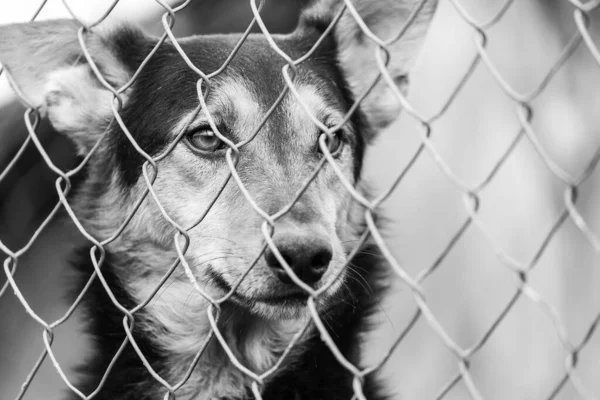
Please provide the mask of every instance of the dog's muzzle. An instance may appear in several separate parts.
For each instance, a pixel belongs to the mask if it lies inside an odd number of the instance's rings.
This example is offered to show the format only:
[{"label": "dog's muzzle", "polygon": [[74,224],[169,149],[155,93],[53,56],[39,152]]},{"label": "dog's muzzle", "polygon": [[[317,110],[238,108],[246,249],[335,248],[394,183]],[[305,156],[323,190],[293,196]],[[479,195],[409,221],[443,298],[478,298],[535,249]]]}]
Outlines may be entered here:
[{"label": "dog's muzzle", "polygon": [[[283,258],[300,280],[309,285],[314,285],[319,281],[327,270],[333,255],[332,247],[328,239],[318,232],[314,230],[306,229],[299,229],[295,230],[287,229],[282,231],[277,230],[272,240]],[[266,263],[281,282],[288,284],[293,284],[292,280],[279,262],[273,251],[268,246],[264,255]]]}]

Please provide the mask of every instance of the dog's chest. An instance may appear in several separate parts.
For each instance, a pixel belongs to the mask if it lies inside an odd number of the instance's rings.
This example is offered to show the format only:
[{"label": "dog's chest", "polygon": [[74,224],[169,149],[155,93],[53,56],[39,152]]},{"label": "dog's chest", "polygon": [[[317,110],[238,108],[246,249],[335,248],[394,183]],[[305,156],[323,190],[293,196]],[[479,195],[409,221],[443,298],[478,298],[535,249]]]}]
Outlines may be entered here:
[{"label": "dog's chest", "polygon": [[[185,385],[188,389],[182,398],[192,400],[242,400],[254,398],[251,391],[252,385],[255,380],[229,359],[228,355],[224,352],[220,344],[214,341],[214,347],[207,352],[205,360],[199,363],[190,380]],[[267,337],[267,333],[262,337],[247,337],[244,343],[240,343],[236,346],[229,345],[236,358],[242,366],[260,376],[276,364],[281,357],[289,341],[284,341],[291,338],[278,337],[273,341],[274,337]],[[276,375],[287,369],[296,354],[289,354],[281,362],[274,374],[270,374],[265,380],[267,382],[272,379],[276,379]]]}]

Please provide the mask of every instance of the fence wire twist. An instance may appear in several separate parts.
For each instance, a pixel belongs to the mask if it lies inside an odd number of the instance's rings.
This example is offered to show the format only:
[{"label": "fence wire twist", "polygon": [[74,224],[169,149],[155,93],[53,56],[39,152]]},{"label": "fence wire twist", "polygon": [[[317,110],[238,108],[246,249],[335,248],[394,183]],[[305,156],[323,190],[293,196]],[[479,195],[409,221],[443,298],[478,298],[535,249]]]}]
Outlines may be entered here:
[{"label": "fence wire twist", "polygon": [[[476,21],[460,0],[448,0],[472,30],[476,53],[442,106],[430,116],[425,116],[412,106],[398,88],[386,68],[388,47],[402,37],[428,0],[420,0],[396,36],[386,41],[376,36],[363,21],[350,0],[344,0],[343,5],[323,35],[305,55],[295,60],[277,46],[260,15],[262,5],[250,0],[254,19],[222,66],[216,71],[208,75],[196,67],[180,46],[172,31],[177,12],[185,8],[191,0],[173,8],[161,0],[155,0],[165,11],[162,20],[164,33],[129,81],[120,88],[111,87],[94,62],[85,41],[85,34],[107,18],[119,1],[115,0],[97,21],[85,24],[68,6],[68,1],[62,1],[72,17],[81,23],[78,37],[84,56],[101,84],[113,94],[112,111],[116,121],[131,144],[144,159],[143,176],[146,186],[132,211],[112,235],[102,240],[94,237],[85,230],[67,201],[72,177],[79,173],[99,147],[105,133],[77,167],[69,171],[62,171],[51,160],[36,134],[41,117],[32,106],[27,109],[23,117],[29,135],[0,176],[3,180],[32,142],[48,166],[57,176],[55,185],[60,200],[22,248],[13,251],[0,241],[0,250],[7,256],[3,264],[7,281],[0,290],[0,297],[11,288],[26,311],[42,328],[43,351],[23,384],[17,400],[23,397],[44,360],[49,357],[58,374],[71,391],[82,399],[92,399],[98,394],[119,357],[127,346],[131,345],[148,371],[165,390],[164,399],[175,399],[176,391],[188,381],[209,342],[216,338],[235,367],[252,379],[252,391],[256,399],[261,399],[260,387],[269,376],[275,372],[312,322],[336,359],[353,377],[354,399],[365,399],[362,389],[363,378],[381,368],[419,320],[424,319],[456,358],[458,370],[438,392],[436,399],[443,399],[458,382],[463,381],[472,399],[483,399],[470,373],[471,359],[480,351],[521,297],[529,298],[549,317],[567,354],[563,375],[545,398],[553,399],[569,380],[582,399],[594,399],[575,371],[580,353],[590,341],[600,320],[600,313],[593,319],[581,341],[574,344],[568,337],[565,326],[554,307],[528,283],[529,276],[562,225],[570,218],[596,252],[600,252],[600,237],[592,231],[576,207],[578,188],[591,175],[600,159],[599,147],[579,176],[571,176],[546,151],[531,124],[535,111],[531,103],[540,95],[577,49],[584,45],[600,67],[600,51],[590,36],[591,12],[600,6],[600,1],[567,0],[575,7],[573,15],[577,30],[544,76],[526,92],[516,91],[497,69],[487,52],[488,31],[500,21],[515,1],[505,1],[493,17],[486,21]],[[348,361],[336,346],[317,311],[316,301],[331,285],[315,290],[299,279],[275,246],[272,235],[275,222],[290,210],[326,165],[330,166],[347,191],[363,207],[367,228],[348,258],[345,269],[369,237],[376,243],[392,270],[411,291],[417,309],[390,348],[377,363],[362,369]],[[247,140],[235,144],[220,133],[211,115],[207,112],[209,123],[216,136],[228,146],[226,157],[229,173],[209,207],[188,228],[177,224],[164,209],[152,186],[159,170],[158,162],[170,154],[199,110],[206,109],[205,98],[211,86],[211,79],[223,72],[246,39],[254,25],[258,25],[270,45],[286,63],[281,72],[287,85]],[[307,305],[311,319],[293,338],[279,359],[264,373],[258,374],[250,370],[237,359],[217,326],[222,303],[230,298],[268,246],[294,282],[309,294]],[[431,156],[441,171],[463,196],[467,216],[430,267],[413,277],[394,256],[375,223],[374,212],[396,189],[418,160],[427,153]],[[429,306],[422,284],[437,268],[469,229],[477,229],[488,242],[503,265],[518,277],[519,284],[502,309],[481,337],[466,348],[459,346],[447,332]],[[351,116],[380,78],[392,89],[397,100],[420,127],[420,144],[405,167],[385,192],[371,201],[362,196],[339,170],[328,147],[328,140]],[[516,260],[502,248],[478,216],[480,193],[491,183],[521,141],[528,140],[547,167],[564,185],[564,208],[541,241],[532,259],[525,263]],[[290,203],[272,216],[261,209],[245,187],[236,169],[240,149],[252,141],[288,93],[292,94],[323,133],[318,142],[324,156]],[[503,92],[514,104],[519,126],[508,146],[480,182],[473,186],[464,183],[445,161],[432,141],[432,124],[443,116],[481,62]],[[326,127],[313,114],[294,86],[294,76],[297,66],[309,58],[335,26],[344,12],[350,14],[368,39],[376,45],[373,57],[377,62],[378,76],[358,99],[338,126]],[[153,55],[166,40],[170,41],[190,69],[198,75],[197,91],[200,104],[172,143],[159,156],[151,157],[138,145],[120,116],[124,92],[132,85]],[[190,241],[187,231],[201,223],[228,183],[232,178],[249,204],[264,220],[262,227],[265,244],[229,292],[219,299],[213,298],[200,287],[185,257]],[[132,333],[137,313],[147,306],[177,268],[182,268],[196,291],[210,303],[207,313],[212,330],[179,382],[169,383],[154,370],[135,341]],[[90,255],[95,270],[78,296],[62,317],[52,322],[44,321],[30,306],[14,279],[20,258],[26,253],[62,207],[67,212],[81,234],[92,243]],[[129,310],[118,302],[100,270],[106,255],[105,247],[119,237],[148,195],[153,200],[164,218],[177,231],[172,240],[178,256],[159,283],[142,303]],[[123,328],[126,336],[96,389],[88,395],[83,394],[69,379],[52,350],[55,329],[71,317],[95,279],[99,280],[115,306],[123,315]],[[33,16],[33,21],[46,4],[43,0]],[[17,85],[11,81],[13,89],[26,102]]]}]

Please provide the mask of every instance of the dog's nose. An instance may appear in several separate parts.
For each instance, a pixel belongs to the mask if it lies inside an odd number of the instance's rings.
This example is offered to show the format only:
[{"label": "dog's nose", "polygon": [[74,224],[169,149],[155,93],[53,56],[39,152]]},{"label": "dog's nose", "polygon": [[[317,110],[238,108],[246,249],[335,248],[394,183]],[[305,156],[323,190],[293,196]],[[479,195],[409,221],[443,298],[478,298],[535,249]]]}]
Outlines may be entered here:
[{"label": "dog's nose", "polygon": [[[332,258],[332,248],[328,240],[313,232],[303,233],[293,233],[288,232],[280,234],[276,233],[273,239],[274,243],[284,259],[298,277],[305,283],[310,285],[318,282],[326,271]],[[268,246],[264,255],[267,264],[279,279],[284,283],[289,284],[293,282],[281,265],[274,254]]]}]

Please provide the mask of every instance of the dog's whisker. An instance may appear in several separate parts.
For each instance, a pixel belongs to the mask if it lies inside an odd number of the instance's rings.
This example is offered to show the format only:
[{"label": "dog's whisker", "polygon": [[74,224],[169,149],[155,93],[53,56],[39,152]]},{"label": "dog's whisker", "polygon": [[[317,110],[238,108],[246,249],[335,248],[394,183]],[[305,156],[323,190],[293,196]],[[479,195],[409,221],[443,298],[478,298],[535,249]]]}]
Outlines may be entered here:
[{"label": "dog's whisker", "polygon": [[370,285],[363,276],[353,269],[354,266],[351,262],[348,266],[349,268],[347,269],[348,273],[348,277],[353,279],[372,295],[374,295],[374,293]]},{"label": "dog's whisker", "polygon": [[377,305],[386,317],[391,326],[395,330],[394,325],[390,317],[385,310],[379,299],[378,295],[374,292],[367,280],[360,274],[353,269],[365,269],[357,266],[350,262],[348,270],[350,274],[349,276],[366,289],[370,293]]}]

